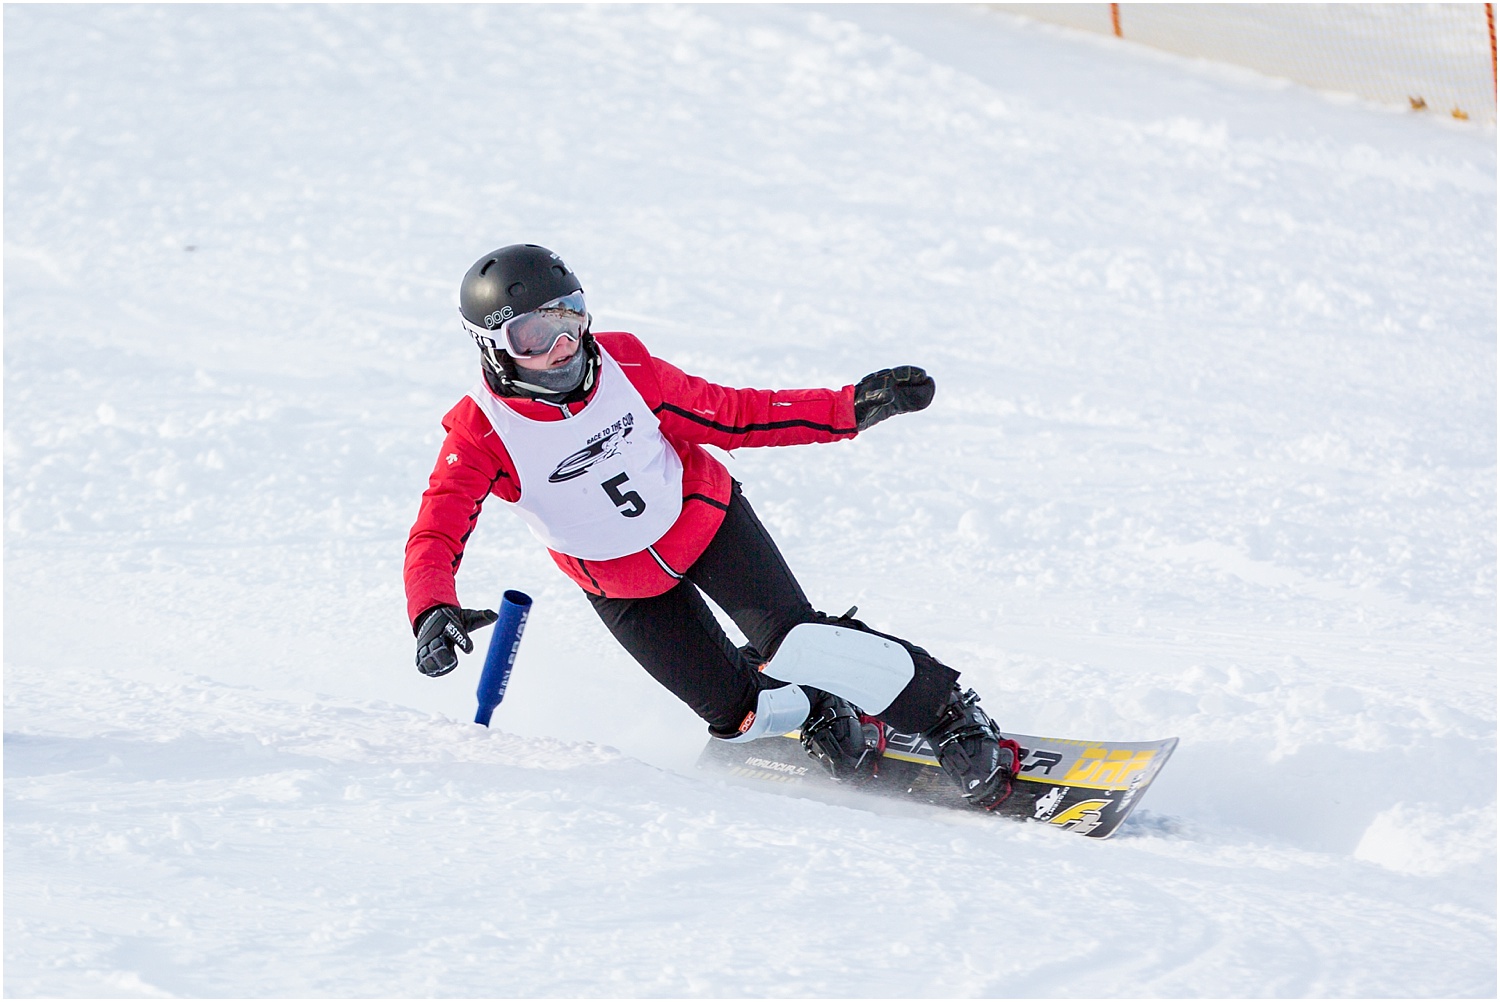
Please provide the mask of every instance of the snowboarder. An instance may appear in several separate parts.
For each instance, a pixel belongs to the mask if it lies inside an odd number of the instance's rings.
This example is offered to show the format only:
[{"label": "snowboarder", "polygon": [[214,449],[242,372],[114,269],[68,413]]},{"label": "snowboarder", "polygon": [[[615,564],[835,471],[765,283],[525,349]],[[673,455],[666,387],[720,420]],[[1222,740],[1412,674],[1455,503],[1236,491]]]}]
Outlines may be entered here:
[{"label": "snowboarder", "polygon": [[[472,652],[471,632],[495,620],[495,612],[461,608],[454,579],[483,502],[492,494],[526,521],[564,573],[580,585],[607,629],[654,678],[703,717],[713,738],[739,742],[800,729],[804,748],[837,779],[857,782],[871,775],[879,755],[881,727],[842,697],[814,687],[780,682],[758,670],[798,624],[823,623],[887,637],[910,652],[914,675],[880,716],[894,730],[927,735],[944,769],[974,806],[993,809],[1008,796],[1020,752],[977,704],[977,694],[958,688],[958,673],[913,644],[872,630],[849,613],[835,618],[814,609],[735,480],[706,449],[830,442],[853,437],[888,417],[928,407],[936,384],[921,368],[905,365],[879,371],[841,389],[755,390],[717,386],[657,358],[629,332],[593,333],[580,281],[555,253],[536,245],[516,244],[486,254],[467,272],[460,287],[461,324],[480,347],[482,381],[443,418],[447,433],[407,543],[404,576],[420,672],[436,678],[456,668],[455,648]],[[734,646],[705,604],[705,595],[723,610],[750,641],[745,649]]]}]

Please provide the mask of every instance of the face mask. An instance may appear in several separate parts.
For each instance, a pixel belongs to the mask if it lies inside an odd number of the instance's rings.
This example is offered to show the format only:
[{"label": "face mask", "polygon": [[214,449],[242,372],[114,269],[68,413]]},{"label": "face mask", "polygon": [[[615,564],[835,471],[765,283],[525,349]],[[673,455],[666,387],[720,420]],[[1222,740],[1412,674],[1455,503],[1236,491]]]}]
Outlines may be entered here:
[{"label": "face mask", "polygon": [[517,369],[515,378],[512,382],[523,387],[540,389],[550,394],[563,394],[571,392],[582,383],[587,366],[586,352],[581,345],[566,365],[555,368],[540,370]]}]

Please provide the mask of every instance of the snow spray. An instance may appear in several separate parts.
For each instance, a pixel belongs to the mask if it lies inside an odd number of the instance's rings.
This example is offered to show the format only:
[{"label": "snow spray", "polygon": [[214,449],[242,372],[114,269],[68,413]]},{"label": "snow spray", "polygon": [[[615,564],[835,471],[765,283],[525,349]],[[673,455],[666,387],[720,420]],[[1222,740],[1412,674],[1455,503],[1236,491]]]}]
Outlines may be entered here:
[{"label": "snow spray", "polygon": [[494,627],[477,690],[478,707],[474,722],[488,727],[494,710],[503,699],[532,604],[532,599],[524,593],[514,590],[506,590],[498,610],[499,617]]}]

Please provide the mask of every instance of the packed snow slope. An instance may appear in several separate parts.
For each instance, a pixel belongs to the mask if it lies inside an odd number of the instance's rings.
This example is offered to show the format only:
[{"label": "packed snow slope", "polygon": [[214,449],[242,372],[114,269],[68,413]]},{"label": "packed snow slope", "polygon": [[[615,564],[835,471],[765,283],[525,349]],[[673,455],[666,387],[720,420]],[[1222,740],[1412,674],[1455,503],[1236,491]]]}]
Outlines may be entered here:
[{"label": "packed snow slope", "polygon": [[[5,8],[5,990],[9,995],[883,996],[1491,996],[1495,995],[1495,136],[981,10],[925,7],[9,7]],[[910,637],[958,667],[1005,729],[1094,739],[1183,739],[1135,821],[1106,843],[976,816],[801,799],[732,786],[692,769],[704,728],[623,654],[516,519],[491,504],[471,539],[458,586],[470,606],[519,587],[537,600],[511,687],[490,731],[471,724],[478,656],[441,681],[417,675],[399,576],[404,540],[441,439],[440,416],[476,379],[477,355],[455,319],[457,281],[476,256],[515,240],[553,246],[583,276],[598,329],[628,329],[685,369],[733,386],[841,386],[887,364],[922,363],[936,376],[936,403],[841,445],[741,452],[727,460],[819,606]]]}]

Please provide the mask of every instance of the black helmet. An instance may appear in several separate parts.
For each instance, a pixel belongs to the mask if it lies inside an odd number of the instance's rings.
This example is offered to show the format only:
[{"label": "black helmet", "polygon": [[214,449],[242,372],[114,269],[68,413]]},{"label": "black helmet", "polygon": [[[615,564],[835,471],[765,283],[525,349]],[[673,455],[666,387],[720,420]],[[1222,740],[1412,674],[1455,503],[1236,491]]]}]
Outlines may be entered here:
[{"label": "black helmet", "polygon": [[[491,387],[504,395],[553,396],[541,387],[519,380],[514,362],[498,344],[479,336],[482,331],[497,331],[506,320],[534,310],[568,294],[583,291],[579,280],[558,255],[544,247],[532,244],[512,244],[483,255],[468,271],[461,282],[459,310],[465,327],[480,345],[483,369]],[[592,385],[597,367],[597,351],[591,335],[585,330],[580,348],[588,362],[582,388],[586,391]]]},{"label": "black helmet", "polygon": [[496,250],[479,259],[464,276],[460,291],[460,312],[470,324],[483,329],[494,329],[513,316],[532,311],[550,301],[582,289],[577,277],[555,253],[541,246],[529,244],[514,244]]}]

